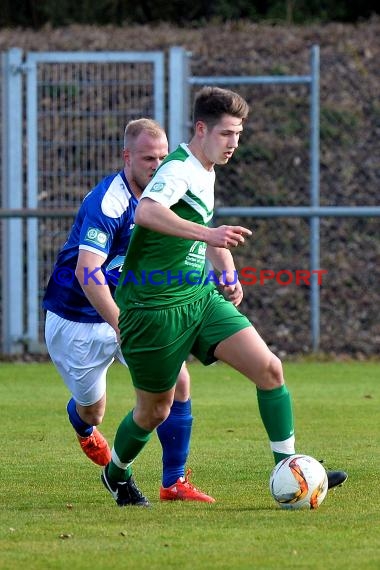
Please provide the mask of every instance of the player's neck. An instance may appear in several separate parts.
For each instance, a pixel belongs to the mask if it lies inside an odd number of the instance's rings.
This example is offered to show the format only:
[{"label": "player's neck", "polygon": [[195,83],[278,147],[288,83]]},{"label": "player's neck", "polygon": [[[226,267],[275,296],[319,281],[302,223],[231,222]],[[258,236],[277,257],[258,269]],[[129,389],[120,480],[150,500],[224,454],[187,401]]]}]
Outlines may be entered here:
[{"label": "player's neck", "polygon": [[130,189],[137,200],[140,200],[143,190],[136,184],[129,184]]},{"label": "player's neck", "polygon": [[214,163],[209,160],[206,156],[199,142],[196,138],[197,137],[193,137],[193,138],[188,144],[188,148],[190,151],[198,160],[206,170],[211,171],[212,171],[214,167]]},{"label": "player's neck", "polygon": [[133,179],[131,181],[129,175],[128,177],[128,172],[124,168],[124,172],[125,180],[126,180],[129,191],[133,194],[136,199],[139,200],[141,196],[143,191],[140,187]]}]

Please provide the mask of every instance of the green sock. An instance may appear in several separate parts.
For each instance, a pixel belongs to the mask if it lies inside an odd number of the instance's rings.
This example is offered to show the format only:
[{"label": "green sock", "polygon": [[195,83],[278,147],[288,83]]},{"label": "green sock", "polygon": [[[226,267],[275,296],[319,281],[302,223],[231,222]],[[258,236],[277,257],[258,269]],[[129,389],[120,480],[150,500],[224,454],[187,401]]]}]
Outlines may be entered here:
[{"label": "green sock", "polygon": [[[270,442],[283,442],[293,436],[294,432],[293,414],[290,394],[286,386],[282,385],[281,387],[270,390],[262,390],[257,388],[257,396],[260,414],[269,438]],[[276,464],[281,460],[290,455],[290,453],[282,453],[274,450],[273,453]]]},{"label": "green sock", "polygon": [[130,411],[120,424],[116,433],[114,444],[114,450],[119,460],[119,465],[112,460],[109,465],[108,470],[108,474],[111,480],[118,481],[128,480],[132,473],[131,464],[149,440],[152,432],[147,431],[136,424],[133,418],[133,411]]}]

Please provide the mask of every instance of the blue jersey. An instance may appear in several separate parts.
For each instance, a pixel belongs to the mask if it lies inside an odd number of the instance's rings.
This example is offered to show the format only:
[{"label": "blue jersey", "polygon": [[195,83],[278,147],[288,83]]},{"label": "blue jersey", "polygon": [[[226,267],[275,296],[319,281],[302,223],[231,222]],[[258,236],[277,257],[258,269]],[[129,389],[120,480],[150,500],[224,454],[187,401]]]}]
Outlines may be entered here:
[{"label": "blue jersey", "polygon": [[123,171],[104,178],[84,199],[76,217],[67,241],[59,253],[43,299],[43,308],[48,310],[68,320],[79,322],[103,322],[104,320],[92,306],[85,295],[75,275],[75,270],[80,249],[93,252],[104,257],[104,262],[96,273],[88,273],[88,278],[103,284],[107,282],[113,294],[121,272],[134,223],[134,214],[138,202],[129,187]]}]

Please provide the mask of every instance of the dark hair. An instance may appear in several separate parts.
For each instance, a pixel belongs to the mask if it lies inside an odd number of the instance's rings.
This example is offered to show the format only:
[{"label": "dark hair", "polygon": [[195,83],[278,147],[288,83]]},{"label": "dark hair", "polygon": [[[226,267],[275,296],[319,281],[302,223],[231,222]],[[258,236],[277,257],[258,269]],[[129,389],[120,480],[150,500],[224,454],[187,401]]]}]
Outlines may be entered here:
[{"label": "dark hair", "polygon": [[200,120],[206,123],[209,127],[213,127],[220,119],[222,115],[227,114],[244,120],[247,116],[249,111],[249,107],[246,101],[238,94],[230,90],[220,88],[211,86],[205,86],[195,95],[193,111],[193,124]]}]

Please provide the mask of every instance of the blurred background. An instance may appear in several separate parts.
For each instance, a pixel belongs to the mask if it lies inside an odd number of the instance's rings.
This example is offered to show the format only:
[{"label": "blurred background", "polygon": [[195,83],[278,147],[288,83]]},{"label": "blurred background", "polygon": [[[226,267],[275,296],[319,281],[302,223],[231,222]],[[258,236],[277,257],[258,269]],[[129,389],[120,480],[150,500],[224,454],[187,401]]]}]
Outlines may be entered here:
[{"label": "blurred background", "polygon": [[[297,81],[245,83],[237,78],[231,86],[249,101],[251,110],[239,147],[229,165],[217,172],[216,207],[308,207],[311,203],[313,159],[317,159],[319,204],[323,207],[364,207],[372,211],[364,215],[322,216],[318,219],[319,268],[327,271],[318,290],[318,338],[314,337],[309,285],[280,285],[277,280],[245,287],[245,300],[241,306],[274,351],[282,357],[306,355],[365,359],[377,357],[380,344],[379,305],[380,218],[379,209],[380,154],[379,149],[380,114],[379,85],[380,28],[379,7],[373,2],[323,1],[221,1],[141,2],[95,0],[78,3],[70,0],[27,2],[3,0],[0,14],[1,180],[0,216],[1,234],[1,351],[4,358],[44,358],[42,296],[56,256],[71,226],[74,212],[85,194],[105,175],[122,167],[121,152],[124,127],[129,119],[152,115],[171,132],[190,136],[189,102],[200,85],[191,78],[238,77],[293,78]],[[293,271],[310,269],[311,227],[310,217],[230,216],[216,219],[217,223],[237,223],[252,228],[253,237],[236,258],[237,267]],[[310,77],[318,81],[318,114],[312,118]],[[173,47],[182,49],[182,68],[172,68]],[[312,76],[313,48],[318,47],[317,75]],[[317,121],[318,146],[313,148],[312,135]]]}]

